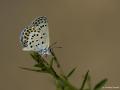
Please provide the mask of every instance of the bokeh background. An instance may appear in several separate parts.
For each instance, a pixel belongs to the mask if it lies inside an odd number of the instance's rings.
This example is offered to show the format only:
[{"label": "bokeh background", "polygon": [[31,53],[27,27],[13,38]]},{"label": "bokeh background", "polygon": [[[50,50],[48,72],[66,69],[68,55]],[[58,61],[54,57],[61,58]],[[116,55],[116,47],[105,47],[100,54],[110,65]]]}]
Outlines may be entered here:
[{"label": "bokeh background", "polygon": [[62,46],[62,49],[56,49],[56,53],[64,69],[65,74],[72,68],[76,66],[78,67],[75,73],[70,80],[75,86],[79,87],[82,79],[83,81],[83,76],[89,68],[92,79],[92,85],[93,85],[102,79],[108,77],[109,81],[106,86],[120,86],[120,69],[119,71],[120,65],[120,0],[0,0],[0,90],[55,90],[54,84],[51,77],[49,75],[26,71],[21,70],[18,66],[28,66],[28,67],[32,66],[34,62],[32,60],[28,52],[23,52],[20,45],[19,40],[19,36],[22,29],[27,25],[35,18],[39,16],[47,16],[48,18],[50,33],[50,37],[51,43],[58,41],[58,46]]}]

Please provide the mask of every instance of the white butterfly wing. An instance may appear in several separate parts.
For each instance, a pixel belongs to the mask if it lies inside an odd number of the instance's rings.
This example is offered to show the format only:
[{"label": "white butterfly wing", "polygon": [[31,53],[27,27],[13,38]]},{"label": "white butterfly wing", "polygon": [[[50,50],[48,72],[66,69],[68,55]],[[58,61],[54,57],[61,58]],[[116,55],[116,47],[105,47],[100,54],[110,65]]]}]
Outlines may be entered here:
[{"label": "white butterfly wing", "polygon": [[48,25],[47,18],[43,16],[44,17],[39,17],[34,20],[30,26],[27,27],[29,28],[25,28],[22,32],[20,36],[20,39],[24,47],[23,50],[28,51],[36,51],[41,53],[41,54],[45,53],[43,54],[48,54],[49,42],[49,36]]},{"label": "white butterfly wing", "polygon": [[40,37],[41,41],[40,47],[45,48],[49,48],[49,41],[50,43],[49,38],[49,31],[47,18],[44,16],[43,17],[39,17],[34,20],[31,25],[31,26],[35,27],[35,30],[39,31],[41,35],[41,39]]}]

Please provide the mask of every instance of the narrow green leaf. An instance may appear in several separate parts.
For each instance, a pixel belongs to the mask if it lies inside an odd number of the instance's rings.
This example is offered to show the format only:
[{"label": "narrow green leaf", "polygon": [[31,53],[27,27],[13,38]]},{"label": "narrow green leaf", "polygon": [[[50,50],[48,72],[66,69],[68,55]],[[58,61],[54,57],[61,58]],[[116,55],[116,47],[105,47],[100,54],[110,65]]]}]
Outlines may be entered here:
[{"label": "narrow green leaf", "polygon": [[97,84],[95,86],[93,90],[101,90],[104,85],[105,85],[108,80],[109,79],[104,79]]},{"label": "narrow green leaf", "polygon": [[88,75],[87,81],[88,89],[91,90],[92,90],[91,79],[90,75]]},{"label": "narrow green leaf", "polygon": [[35,52],[34,52],[30,54],[32,57],[37,63],[38,64],[44,65],[47,66],[48,64],[49,63],[45,60],[43,59],[45,58],[41,57],[41,55],[39,53]]},{"label": "narrow green leaf", "polygon": [[52,58],[50,62],[50,67],[54,66],[53,65],[54,59]]},{"label": "narrow green leaf", "polygon": [[60,64],[59,61],[58,61],[53,49],[50,49],[50,51],[53,57],[53,59],[56,63],[58,68],[60,68]]},{"label": "narrow green leaf", "polygon": [[20,67],[21,69],[31,71],[40,72],[44,72],[41,70],[33,69],[24,67]]},{"label": "narrow green leaf", "polygon": [[33,59],[38,63],[40,62],[40,55],[38,53],[34,52],[30,54]]},{"label": "narrow green leaf", "polygon": [[88,73],[86,73],[82,84],[80,90],[83,90],[85,85],[88,78],[89,73],[89,69],[87,72]]},{"label": "narrow green leaf", "polygon": [[76,68],[77,67],[74,68],[68,73],[67,78],[69,77],[75,72]]},{"label": "narrow green leaf", "polygon": [[42,68],[45,67],[43,64],[35,64],[34,67]]}]

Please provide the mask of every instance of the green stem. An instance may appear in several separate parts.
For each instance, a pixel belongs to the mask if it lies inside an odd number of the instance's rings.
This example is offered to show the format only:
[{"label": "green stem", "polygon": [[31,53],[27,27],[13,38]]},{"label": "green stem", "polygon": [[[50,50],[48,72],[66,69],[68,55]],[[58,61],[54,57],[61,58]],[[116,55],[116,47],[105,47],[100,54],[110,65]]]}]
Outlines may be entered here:
[{"label": "green stem", "polygon": [[66,90],[79,90],[77,89],[73,86],[72,86],[68,80],[66,80],[66,78],[59,76],[54,69],[54,68],[51,67],[50,69],[50,73],[53,77],[54,78],[55,78],[56,83],[57,87],[59,84],[59,88],[61,88],[61,90],[65,90],[62,88],[70,88]]}]

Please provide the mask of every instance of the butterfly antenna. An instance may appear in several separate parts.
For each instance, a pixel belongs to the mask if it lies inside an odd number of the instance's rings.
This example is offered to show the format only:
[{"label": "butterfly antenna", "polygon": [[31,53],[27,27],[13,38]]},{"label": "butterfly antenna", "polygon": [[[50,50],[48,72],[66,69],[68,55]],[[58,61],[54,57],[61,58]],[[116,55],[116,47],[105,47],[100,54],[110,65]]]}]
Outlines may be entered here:
[{"label": "butterfly antenna", "polygon": [[53,42],[55,43],[51,44],[49,48],[51,49],[58,48],[63,48],[60,46],[54,46],[59,42]]},{"label": "butterfly antenna", "polygon": [[56,42],[52,43],[49,47],[51,48],[58,43]]}]

